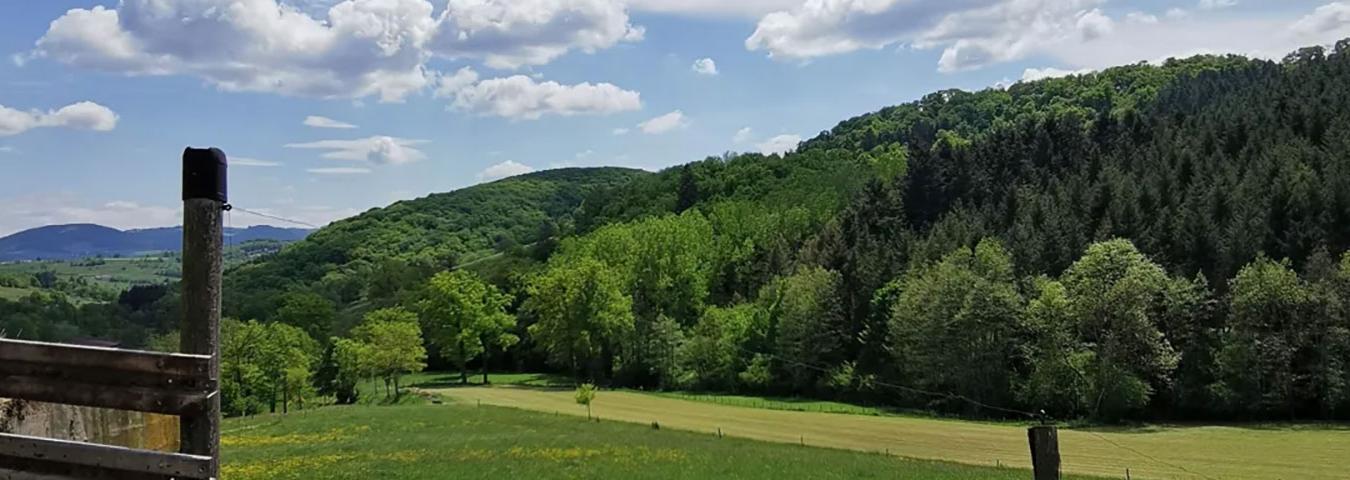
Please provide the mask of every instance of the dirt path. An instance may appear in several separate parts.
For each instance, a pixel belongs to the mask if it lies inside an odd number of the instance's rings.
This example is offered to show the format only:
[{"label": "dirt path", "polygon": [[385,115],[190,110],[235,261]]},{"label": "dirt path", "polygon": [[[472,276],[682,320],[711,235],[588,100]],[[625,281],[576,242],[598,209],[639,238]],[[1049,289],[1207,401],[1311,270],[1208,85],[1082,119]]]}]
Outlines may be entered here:
[{"label": "dirt path", "polygon": [[[603,419],[649,424],[656,420],[663,427],[715,434],[720,427],[725,435],[769,441],[878,452],[924,459],[937,459],[977,465],[1008,465],[1030,469],[1025,429],[1021,427],[934,419],[886,417],[756,409],[675,399],[637,393],[602,391],[592,405],[595,415]],[[1325,429],[1205,427],[1178,427],[1126,433],[1096,433],[1061,429],[1061,448],[1064,472],[1123,478],[1128,467],[1134,478],[1232,479],[1345,479],[1350,471],[1350,427]],[[585,416],[585,408],[575,404],[571,392],[508,387],[465,387],[432,391],[460,401]]]}]

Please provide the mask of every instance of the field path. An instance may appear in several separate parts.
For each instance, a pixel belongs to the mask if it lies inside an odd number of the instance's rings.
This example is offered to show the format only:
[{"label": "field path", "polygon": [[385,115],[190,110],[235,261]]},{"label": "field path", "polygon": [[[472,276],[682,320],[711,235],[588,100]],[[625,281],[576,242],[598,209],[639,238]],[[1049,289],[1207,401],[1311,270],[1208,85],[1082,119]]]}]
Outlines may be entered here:
[{"label": "field path", "polygon": [[[631,392],[601,391],[591,406],[595,415],[607,421],[614,420],[646,424],[656,421],[663,427],[715,434],[720,427],[725,435],[775,442],[878,452],[914,458],[943,460],[976,465],[1007,465],[1030,469],[1025,427],[949,420],[855,415],[759,409],[683,400]],[[1350,479],[1350,427],[1329,429],[1212,427],[1161,427],[1144,432],[1095,432],[1060,430],[1064,472],[1123,478],[1128,467],[1134,478],[1227,479]],[[572,392],[516,387],[465,387],[430,390],[460,401],[585,416],[586,409],[574,403]]]}]

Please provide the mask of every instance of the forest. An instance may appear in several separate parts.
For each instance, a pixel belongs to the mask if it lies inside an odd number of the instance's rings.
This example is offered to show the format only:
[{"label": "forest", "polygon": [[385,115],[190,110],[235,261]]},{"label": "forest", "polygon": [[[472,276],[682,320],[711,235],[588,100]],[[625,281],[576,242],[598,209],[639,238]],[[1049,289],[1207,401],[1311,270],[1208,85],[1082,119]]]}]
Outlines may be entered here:
[{"label": "forest", "polygon": [[[357,382],[375,377],[396,389],[399,375],[431,366],[462,372],[548,369],[609,386],[810,396],[981,418],[1009,418],[1042,411],[1053,418],[1101,421],[1350,419],[1350,39],[1328,49],[1310,46],[1275,62],[1234,56],[1198,56],[968,92],[951,89],[841,122],[785,155],[726,154],[648,174],[620,169],[572,169],[537,173],[398,204],[335,223],[275,255],[232,268],[226,273],[223,378],[226,413],[241,415],[316,398],[355,402]],[[172,345],[172,320],[145,321],[160,344]],[[172,312],[173,294],[141,309]],[[32,307],[0,299],[0,310]]]}]

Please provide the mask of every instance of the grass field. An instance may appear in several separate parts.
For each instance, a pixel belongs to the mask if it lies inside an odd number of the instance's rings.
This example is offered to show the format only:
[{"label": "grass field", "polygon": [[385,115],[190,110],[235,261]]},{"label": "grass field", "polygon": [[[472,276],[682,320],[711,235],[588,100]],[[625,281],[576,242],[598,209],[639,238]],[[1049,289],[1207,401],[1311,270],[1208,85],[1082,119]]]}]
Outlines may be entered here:
[{"label": "grass field", "polygon": [[549,478],[710,478],[767,479],[799,478],[822,479],[889,478],[945,480],[1004,479],[1025,480],[1029,471],[914,460],[850,451],[777,444],[703,434],[618,422],[590,422],[576,416],[545,414],[498,407],[457,404],[423,405],[329,407],[290,414],[227,420],[224,424],[222,477],[231,480],[344,479]]},{"label": "grass field", "polygon": [[[1025,428],[1021,426],[912,417],[838,414],[751,408],[627,391],[602,391],[593,403],[593,410],[600,418],[645,424],[655,421],[665,427],[710,434],[720,428],[726,435],[760,440],[874,452],[881,451],[913,458],[941,460],[976,465],[1006,465],[1030,468]],[[1060,430],[1064,472],[1121,478],[1129,468],[1133,478],[1234,479],[1317,479],[1344,478],[1350,469],[1350,427],[1282,426],[1162,426],[1132,429]],[[465,402],[504,406],[585,417],[585,409],[576,405],[569,390],[513,387],[473,387],[443,388],[434,392]]]},{"label": "grass field", "polygon": [[15,300],[25,297],[32,293],[32,289],[16,288],[0,286],[0,299]]}]

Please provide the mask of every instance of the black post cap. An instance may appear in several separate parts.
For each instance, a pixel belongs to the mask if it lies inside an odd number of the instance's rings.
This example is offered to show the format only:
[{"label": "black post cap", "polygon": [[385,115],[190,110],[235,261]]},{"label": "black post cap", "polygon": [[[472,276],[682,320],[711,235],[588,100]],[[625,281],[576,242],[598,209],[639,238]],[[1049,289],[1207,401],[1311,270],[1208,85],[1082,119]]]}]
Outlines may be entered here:
[{"label": "black post cap", "polygon": [[182,199],[186,201],[190,199],[212,199],[223,203],[227,202],[227,159],[225,153],[217,148],[200,149],[188,147],[184,152],[182,158]]}]

